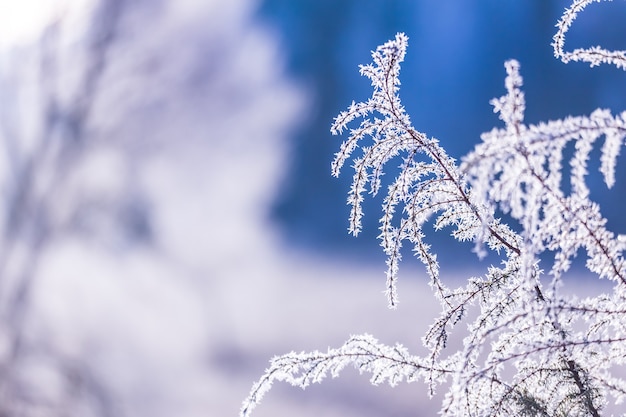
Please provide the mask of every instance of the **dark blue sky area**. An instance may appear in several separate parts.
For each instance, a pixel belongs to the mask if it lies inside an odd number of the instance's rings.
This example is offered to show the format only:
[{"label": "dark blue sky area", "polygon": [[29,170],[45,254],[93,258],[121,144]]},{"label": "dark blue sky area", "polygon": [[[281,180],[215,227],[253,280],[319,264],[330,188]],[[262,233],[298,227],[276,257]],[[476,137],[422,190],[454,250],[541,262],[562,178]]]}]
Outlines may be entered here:
[{"label": "dark blue sky area", "polygon": [[[346,233],[348,208],[345,203],[352,174],[346,169],[340,180],[330,177],[330,162],[343,138],[332,137],[328,131],[333,118],[353,100],[365,100],[370,94],[369,81],[358,75],[358,64],[370,63],[370,51],[402,30],[409,36],[409,51],[401,75],[401,96],[416,128],[431,136],[437,137],[452,156],[459,158],[472,149],[482,133],[500,124],[489,103],[490,99],[503,94],[504,61],[513,57],[521,62],[527,102],[526,121],[530,123],[572,115],[588,114],[598,107],[609,107],[616,113],[626,109],[626,72],[608,66],[591,69],[583,63],[563,64],[554,58],[551,45],[556,23],[570,0],[264,0],[260,17],[278,30],[286,50],[291,76],[308,88],[314,100],[308,119],[294,135],[292,156],[281,194],[277,199],[273,214],[289,243],[324,252],[372,256],[380,251],[376,239],[381,198],[366,204],[365,231],[357,240]],[[626,0],[591,5],[573,25],[567,45],[571,48],[601,44],[606,47],[626,49]],[[626,178],[622,177],[610,192],[594,177],[592,187],[613,229],[626,232],[626,221],[621,219],[620,207],[626,187]],[[462,248],[461,253],[448,251],[454,259],[469,260],[474,256]],[[434,244],[448,245],[437,236]]]}]

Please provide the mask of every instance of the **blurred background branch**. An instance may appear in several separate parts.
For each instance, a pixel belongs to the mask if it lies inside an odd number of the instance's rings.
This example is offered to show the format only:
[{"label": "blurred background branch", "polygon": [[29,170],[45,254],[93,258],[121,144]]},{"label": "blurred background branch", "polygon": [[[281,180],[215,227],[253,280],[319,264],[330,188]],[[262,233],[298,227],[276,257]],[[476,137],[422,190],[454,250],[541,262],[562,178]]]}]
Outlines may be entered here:
[{"label": "blurred background branch", "polygon": [[[232,254],[235,247],[227,240],[262,236],[264,214],[255,205],[266,194],[283,153],[276,150],[303,101],[299,92],[281,79],[274,40],[260,27],[248,24],[253,14],[252,4],[237,2],[229,6],[200,1],[156,2],[114,0],[56,1],[45,18],[36,20],[29,36],[4,43],[0,52],[0,191],[3,195],[0,211],[0,416],[36,416],[201,415],[206,413],[213,398],[203,386],[213,380],[204,362],[213,348],[207,332],[214,327],[210,291],[224,272],[222,253]],[[251,187],[240,191],[217,175],[252,176]],[[222,236],[226,244],[214,244],[215,236]],[[39,5],[24,5],[34,12]]]}]

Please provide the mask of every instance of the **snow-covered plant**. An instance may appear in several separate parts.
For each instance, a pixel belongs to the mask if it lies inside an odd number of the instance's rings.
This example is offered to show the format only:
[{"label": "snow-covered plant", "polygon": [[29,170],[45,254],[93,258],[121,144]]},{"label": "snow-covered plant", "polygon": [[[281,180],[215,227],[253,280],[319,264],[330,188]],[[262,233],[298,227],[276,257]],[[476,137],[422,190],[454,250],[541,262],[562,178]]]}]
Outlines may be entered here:
[{"label": "snow-covered plant", "polygon": [[[607,110],[596,110],[588,116],[574,117],[533,125],[524,123],[525,102],[518,61],[506,61],[506,95],[491,102],[504,125],[482,135],[482,142],[458,164],[448,155],[438,141],[415,129],[399,99],[399,71],[407,46],[407,36],[400,34],[373,52],[373,64],[361,66],[361,74],[372,80],[373,96],[365,102],[354,103],[334,120],[332,134],[341,134],[355,118],[362,122],[352,129],[332,163],[332,173],[337,177],[348,159],[353,159],[354,176],[349,195],[351,233],[360,233],[364,193],[378,194],[381,190],[387,162],[400,160],[400,172],[387,186],[380,223],[380,242],[387,256],[387,294],[390,307],[397,305],[396,280],[402,245],[408,243],[427,269],[433,291],[443,310],[422,339],[429,352],[426,356],[412,355],[404,346],[384,346],[367,334],[350,338],[343,346],[323,352],[293,353],[274,358],[264,376],[254,385],[242,408],[241,417],[247,417],[276,379],[301,387],[337,374],[348,364],[372,375],[371,383],[425,380],[431,394],[443,383],[446,391],[440,414],[447,416],[600,416],[603,411],[614,411],[626,396],[626,381],[617,370],[626,363],[626,268],[623,239],[607,229],[599,206],[591,200],[586,179],[591,150],[601,147],[600,170],[609,189],[615,183],[616,160],[626,135],[626,113],[614,116]],[[453,236],[460,241],[473,241],[478,257],[493,251],[503,259],[500,266],[491,266],[483,276],[469,278],[464,287],[451,288],[440,278],[437,257],[425,241],[424,224],[432,221],[436,230],[451,227]],[[555,55],[563,61],[585,61],[595,66],[606,62],[626,70],[626,53],[597,47],[564,51],[565,35],[579,12],[596,0],[577,0],[564,12],[553,40]],[[584,299],[564,292],[561,284],[574,256],[584,253],[589,274],[613,282],[612,291]],[[462,346],[447,346],[448,334],[465,331]]]}]

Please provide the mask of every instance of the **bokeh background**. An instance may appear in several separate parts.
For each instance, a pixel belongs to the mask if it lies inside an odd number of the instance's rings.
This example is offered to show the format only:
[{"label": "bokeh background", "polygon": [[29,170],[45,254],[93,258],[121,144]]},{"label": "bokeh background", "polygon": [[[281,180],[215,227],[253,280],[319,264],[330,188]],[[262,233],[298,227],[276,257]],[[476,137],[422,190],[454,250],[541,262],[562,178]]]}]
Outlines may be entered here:
[{"label": "bokeh background", "polygon": [[[610,67],[590,69],[584,64],[565,65],[554,59],[550,43],[565,0],[25,0],[0,2],[0,355],[0,416],[233,416],[274,354],[339,346],[351,334],[370,332],[386,343],[401,342],[419,353],[420,339],[437,309],[418,261],[407,256],[401,273],[399,309],[387,311],[384,295],[384,259],[376,241],[379,199],[366,204],[365,231],[359,238],[348,237],[346,195],[352,175],[332,179],[328,166],[342,139],[329,135],[333,117],[353,100],[367,99],[370,84],[358,74],[358,64],[369,63],[370,51],[402,30],[411,40],[403,69],[401,95],[416,128],[439,139],[453,157],[460,158],[480,140],[480,134],[499,124],[488,101],[503,93],[504,61],[513,57],[522,63],[529,123],[589,113],[598,107],[626,110],[626,73]],[[424,386],[370,387],[366,377],[346,369],[345,376],[305,391],[277,385],[255,411],[258,416],[425,416],[436,414],[438,400],[428,401]],[[570,29],[569,48],[596,45],[626,50],[626,1],[593,4]],[[455,244],[442,233],[429,237],[439,255],[445,279],[451,282],[479,273],[498,258],[478,262],[468,245]],[[591,174],[592,192],[616,233],[626,232],[622,209],[626,180],[622,174],[609,192],[598,175]],[[583,289],[587,282],[577,278],[570,285]]]}]

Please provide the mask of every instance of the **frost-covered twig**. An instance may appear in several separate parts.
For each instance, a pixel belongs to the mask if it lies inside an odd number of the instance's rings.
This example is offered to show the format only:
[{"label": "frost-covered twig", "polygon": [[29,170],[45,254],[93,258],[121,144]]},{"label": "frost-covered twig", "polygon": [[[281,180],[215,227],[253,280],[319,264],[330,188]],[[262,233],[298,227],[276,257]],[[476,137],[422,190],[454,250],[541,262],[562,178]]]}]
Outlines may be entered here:
[{"label": "frost-covered twig", "polygon": [[[481,135],[482,142],[457,165],[436,140],[414,129],[399,99],[399,70],[407,49],[407,36],[399,34],[372,53],[373,64],[361,66],[361,73],[371,80],[374,95],[366,102],[354,103],[336,118],[331,130],[335,135],[349,129],[349,135],[332,162],[333,176],[352,158],[354,173],[348,201],[351,206],[349,229],[355,236],[361,230],[362,204],[366,191],[376,195],[383,187],[383,175],[390,160],[400,160],[400,172],[389,182],[383,204],[379,239],[388,258],[387,291],[389,306],[397,305],[395,285],[403,242],[408,241],[426,268],[431,286],[443,309],[422,340],[430,352],[424,357],[412,357],[405,350],[380,346],[368,336],[354,338],[341,348],[327,353],[291,354],[275,359],[244,405],[243,415],[247,415],[274,380],[285,380],[302,388],[351,363],[374,375],[372,381],[424,378],[431,390],[445,380],[450,382],[441,410],[443,416],[599,416],[611,397],[616,405],[626,397],[626,382],[614,369],[626,363],[626,270],[623,239],[608,229],[598,204],[592,201],[586,179],[591,152],[601,142],[600,170],[609,189],[616,183],[616,161],[626,137],[626,113],[614,116],[607,110],[596,110],[590,114],[532,125],[524,123],[525,100],[518,61],[506,61],[505,95],[490,102],[505,125]],[[437,257],[425,240],[423,228],[430,221],[438,231],[449,226],[458,241],[473,240],[479,256],[489,249],[501,257],[502,265],[489,267],[484,276],[470,278],[465,286],[451,290],[440,278]],[[563,52],[565,35],[578,13],[595,0],[577,0],[564,12],[554,44],[556,55],[564,61],[584,60],[594,65],[604,62],[626,69],[624,54],[595,48]],[[559,291],[573,258],[582,248],[586,253],[586,266],[592,278],[612,280],[614,288],[611,292],[583,299]],[[462,345],[449,350],[448,337],[463,322],[467,325]],[[570,164],[569,177],[563,177],[563,164]],[[362,120],[356,128],[347,128],[356,119]],[[508,225],[498,218],[508,215]]]},{"label": "frost-covered twig", "polygon": [[[350,122],[358,118],[364,119],[358,128],[350,130],[350,138],[343,143],[332,164],[333,175],[338,176],[342,167],[363,140],[372,138],[372,146],[362,146],[362,156],[354,159],[354,177],[348,200],[352,207],[349,230],[356,235],[361,229],[363,193],[368,189],[375,195],[381,187],[381,175],[385,170],[385,165],[396,156],[403,155],[402,171],[389,187],[383,206],[379,238],[388,257],[387,290],[389,306],[394,307],[398,304],[395,286],[403,241],[409,241],[417,255],[426,266],[433,285],[444,290],[439,281],[439,268],[436,257],[424,241],[423,226],[434,214],[438,213],[435,223],[437,230],[449,226],[455,226],[454,236],[460,240],[475,240],[480,251],[486,242],[494,250],[503,249],[514,256],[519,254],[520,239],[507,227],[491,217],[484,206],[474,201],[454,159],[449,157],[436,139],[430,138],[413,128],[398,95],[399,77],[399,63],[403,61],[407,45],[407,37],[403,34],[398,34],[395,39],[379,47],[372,55],[375,64],[361,66],[361,74],[370,78],[374,91],[372,97],[366,102],[353,104],[336,118],[331,130],[335,134],[342,133]],[[403,217],[396,223],[396,208],[399,204],[403,206]]]},{"label": "frost-covered twig", "polygon": [[[375,339],[368,335],[352,336],[343,346],[337,349],[330,349],[326,352],[296,353],[294,352],[274,358],[262,378],[254,385],[249,396],[244,402],[241,412],[242,417],[247,417],[269,389],[274,381],[285,381],[295,386],[305,388],[312,383],[319,383],[329,375],[334,378],[348,365],[353,365],[362,373],[372,374],[370,380],[372,384],[377,385],[387,381],[392,387],[403,381],[412,382],[425,375],[425,371],[431,371],[430,367],[425,366],[420,358],[410,355],[407,349],[401,345],[389,346],[381,344]],[[445,377],[450,372],[445,369],[437,369],[438,373]]]},{"label": "frost-covered twig", "polygon": [[554,55],[565,63],[572,61],[579,61],[588,62],[593,67],[602,64],[610,64],[622,69],[626,70],[626,51],[622,50],[607,50],[599,46],[584,48],[577,48],[570,52],[564,50],[566,35],[573,23],[581,12],[589,5],[595,2],[610,1],[613,0],[575,0],[570,7],[566,9],[561,18],[557,24],[558,32],[554,35],[552,45],[554,49]]}]

